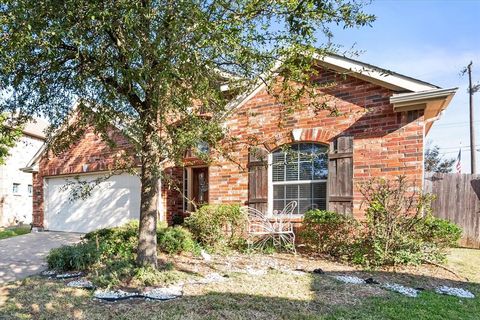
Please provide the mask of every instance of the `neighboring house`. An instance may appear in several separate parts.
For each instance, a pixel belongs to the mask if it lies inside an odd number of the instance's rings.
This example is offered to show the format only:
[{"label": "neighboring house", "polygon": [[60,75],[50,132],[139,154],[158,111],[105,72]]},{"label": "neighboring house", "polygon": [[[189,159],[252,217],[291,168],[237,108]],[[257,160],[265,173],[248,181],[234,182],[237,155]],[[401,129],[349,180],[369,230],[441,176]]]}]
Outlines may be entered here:
[{"label": "neighboring house", "polygon": [[[232,112],[224,125],[239,141],[231,156],[236,159],[235,163],[218,156],[208,167],[187,156],[183,167],[165,167],[166,171],[179,188],[162,183],[159,209],[160,217],[171,223],[175,215],[183,215],[193,207],[181,194],[198,203],[236,203],[252,206],[271,214],[282,209],[288,201],[296,200],[299,205],[296,214],[299,219],[306,210],[313,208],[328,209],[359,217],[363,216],[362,197],[358,189],[358,183],[376,177],[408,176],[421,189],[423,172],[423,153],[425,136],[434,122],[448,105],[457,88],[442,89],[434,85],[337,55],[330,55],[318,60],[321,71],[315,82],[336,84],[322,89],[324,101],[340,111],[340,116],[330,116],[329,110],[318,111],[305,107],[288,116],[283,127],[278,126],[279,103],[261,86],[231,104]],[[74,175],[88,180],[97,177],[108,168],[114,154],[126,144],[120,135],[118,149],[112,150],[90,131],[68,151],[59,156],[44,152],[35,157],[29,165],[35,173],[33,218],[35,227],[53,230],[84,232],[102,227],[117,225],[139,216],[139,181],[136,176],[118,175],[105,182],[86,200],[69,202],[64,186]],[[256,146],[249,148],[247,142],[258,141]],[[286,147],[290,149],[285,156]]]},{"label": "neighboring house", "polygon": [[33,187],[32,174],[20,171],[27,163],[38,151],[44,143],[45,139],[44,129],[49,125],[41,119],[37,119],[36,122],[30,122],[26,124],[21,137],[14,147],[9,150],[9,156],[7,157],[4,165],[0,166],[0,226],[8,226],[23,223],[27,224],[32,222],[32,205]]}]

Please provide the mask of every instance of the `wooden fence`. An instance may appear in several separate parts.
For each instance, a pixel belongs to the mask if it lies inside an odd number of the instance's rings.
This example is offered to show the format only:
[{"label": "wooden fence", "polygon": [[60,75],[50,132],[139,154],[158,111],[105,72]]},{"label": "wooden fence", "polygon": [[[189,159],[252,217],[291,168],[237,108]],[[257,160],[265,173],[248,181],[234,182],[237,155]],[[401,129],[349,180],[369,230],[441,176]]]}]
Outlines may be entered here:
[{"label": "wooden fence", "polygon": [[425,177],[424,182],[424,191],[436,195],[436,199],[432,203],[433,214],[437,217],[449,220],[460,226],[463,230],[463,237],[460,243],[463,247],[480,248],[480,175],[464,174],[452,174],[454,173],[442,174],[438,173],[432,174],[428,173]]}]

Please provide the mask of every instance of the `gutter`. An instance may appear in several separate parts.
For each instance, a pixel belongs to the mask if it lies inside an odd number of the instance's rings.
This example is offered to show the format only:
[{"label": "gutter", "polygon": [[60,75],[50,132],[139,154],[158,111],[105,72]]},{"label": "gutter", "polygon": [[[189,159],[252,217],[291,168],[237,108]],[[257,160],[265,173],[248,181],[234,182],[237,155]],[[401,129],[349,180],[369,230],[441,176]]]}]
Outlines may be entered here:
[{"label": "gutter", "polygon": [[19,170],[26,173],[36,173],[38,172],[38,168],[37,168],[33,166],[29,166],[29,167],[20,168]]},{"label": "gutter", "polygon": [[393,104],[402,104],[404,103],[425,100],[444,98],[454,94],[458,90],[458,86],[454,88],[442,89],[436,89],[424,91],[408,93],[395,94],[390,97],[390,102]]}]

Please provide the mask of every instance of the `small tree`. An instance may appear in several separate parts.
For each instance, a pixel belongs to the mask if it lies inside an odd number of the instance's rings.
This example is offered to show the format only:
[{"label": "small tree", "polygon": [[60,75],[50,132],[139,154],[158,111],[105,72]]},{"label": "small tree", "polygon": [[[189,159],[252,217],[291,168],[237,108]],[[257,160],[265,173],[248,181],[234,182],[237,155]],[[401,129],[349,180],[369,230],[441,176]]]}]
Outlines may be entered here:
[{"label": "small tree", "polygon": [[452,168],[456,160],[457,159],[451,158],[453,159],[447,159],[443,158],[440,154],[439,148],[436,144],[435,146],[426,148],[424,159],[425,171],[427,172],[444,173],[448,173],[452,171]]},{"label": "small tree", "polygon": [[5,159],[9,156],[9,152],[12,147],[14,147],[22,133],[21,127],[14,123],[15,122],[10,121],[9,117],[5,114],[0,114],[0,165],[5,164]]},{"label": "small tree", "polygon": [[[216,148],[227,133],[220,125],[229,113],[228,103],[231,97],[246,92],[261,81],[269,84],[270,92],[281,98],[284,108],[289,112],[305,94],[321,108],[325,108],[312,93],[313,53],[321,54],[333,50],[331,25],[349,28],[367,25],[374,20],[374,16],[363,13],[363,1],[331,0],[253,1],[137,0],[64,0],[4,0],[0,5],[0,86],[14,93],[0,106],[30,116],[38,114],[47,116],[56,128],[64,123],[75,100],[82,98],[78,115],[83,118],[108,142],[112,124],[116,124],[132,145],[130,157],[135,157],[140,165],[141,197],[138,264],[157,266],[156,239],[158,180],[162,174],[161,162],[166,159],[179,163],[185,152],[203,141]],[[83,120],[79,118],[80,124],[56,140],[66,147],[85,131]],[[281,65],[275,72],[268,72]]]}]

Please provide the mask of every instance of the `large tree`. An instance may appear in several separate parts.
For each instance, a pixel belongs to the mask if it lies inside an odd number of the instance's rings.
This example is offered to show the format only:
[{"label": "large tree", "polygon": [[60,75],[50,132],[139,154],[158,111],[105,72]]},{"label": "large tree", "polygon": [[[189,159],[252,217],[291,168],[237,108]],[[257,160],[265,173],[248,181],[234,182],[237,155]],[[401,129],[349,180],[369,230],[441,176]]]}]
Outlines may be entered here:
[{"label": "large tree", "polygon": [[[162,174],[161,164],[164,159],[179,162],[186,150],[203,141],[215,148],[226,133],[220,124],[228,113],[228,100],[245,92],[259,81],[271,82],[272,78],[281,79],[275,86],[288,112],[295,105],[295,101],[309,93],[313,52],[319,54],[336,49],[332,42],[332,27],[352,28],[367,25],[375,18],[363,12],[364,2],[354,0],[158,0],[4,0],[0,5],[0,86],[10,93],[10,98],[0,104],[3,109],[14,110],[28,117],[39,115],[48,117],[55,128],[63,124],[75,101],[81,101],[77,115],[85,119],[108,141],[108,129],[115,124],[131,142],[133,154],[140,164],[141,200],[138,264],[156,266],[156,232],[158,181]],[[51,140],[71,144],[86,126],[78,125],[70,135]],[[275,66],[281,66],[276,72],[269,72]]]}]

